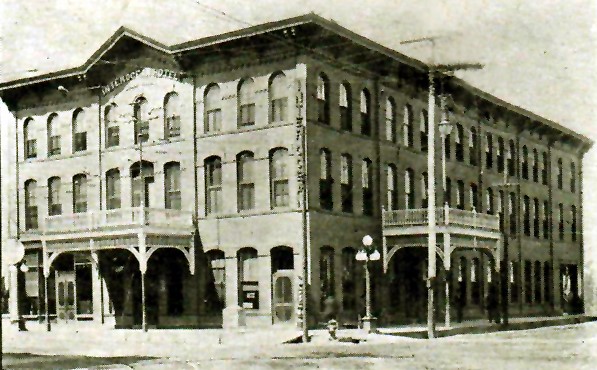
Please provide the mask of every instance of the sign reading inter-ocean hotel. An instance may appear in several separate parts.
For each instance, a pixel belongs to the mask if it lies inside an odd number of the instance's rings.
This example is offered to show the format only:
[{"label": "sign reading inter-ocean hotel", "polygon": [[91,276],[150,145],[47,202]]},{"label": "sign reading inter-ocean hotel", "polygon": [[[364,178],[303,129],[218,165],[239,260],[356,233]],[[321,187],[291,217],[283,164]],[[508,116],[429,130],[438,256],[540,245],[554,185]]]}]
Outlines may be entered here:
[{"label": "sign reading inter-ocean hotel", "polygon": [[142,69],[138,69],[134,71],[128,73],[117,78],[108,84],[102,87],[102,94],[105,95],[112,91],[119,86],[125,83],[133,80],[139,77],[146,77],[167,78],[178,81],[180,81],[181,77],[182,77],[180,72],[174,71],[167,69],[159,69],[146,68]]}]

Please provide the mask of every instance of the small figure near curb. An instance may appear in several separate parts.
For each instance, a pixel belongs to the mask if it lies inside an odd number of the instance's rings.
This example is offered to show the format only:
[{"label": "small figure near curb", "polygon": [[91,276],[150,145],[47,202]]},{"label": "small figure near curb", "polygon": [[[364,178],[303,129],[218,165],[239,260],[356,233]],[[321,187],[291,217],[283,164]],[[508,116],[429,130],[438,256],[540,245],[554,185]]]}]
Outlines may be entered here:
[{"label": "small figure near curb", "polygon": [[328,332],[330,336],[329,340],[331,341],[335,341],[338,339],[337,336],[338,323],[336,320],[332,319],[328,321],[327,326]]}]

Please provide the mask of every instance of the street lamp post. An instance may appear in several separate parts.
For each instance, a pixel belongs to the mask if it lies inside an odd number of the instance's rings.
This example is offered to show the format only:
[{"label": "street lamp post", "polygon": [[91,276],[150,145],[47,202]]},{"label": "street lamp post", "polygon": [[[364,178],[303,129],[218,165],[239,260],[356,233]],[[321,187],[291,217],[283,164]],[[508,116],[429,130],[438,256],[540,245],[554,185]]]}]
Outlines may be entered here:
[{"label": "street lamp post", "polygon": [[[448,119],[448,115],[446,103],[446,95],[442,93],[440,96],[441,118],[438,129],[441,137],[442,165],[442,181],[443,195],[444,209],[448,208],[447,199],[446,168],[445,139],[451,132],[453,127],[452,126]],[[450,327],[450,273],[449,269],[445,271],[445,323],[446,327]],[[450,258],[450,255],[445,255],[444,258]],[[450,266],[450,264],[445,264],[445,266]]]},{"label": "street lamp post", "polygon": [[371,286],[369,266],[369,261],[378,261],[380,258],[380,253],[372,246],[373,240],[371,236],[365,235],[362,240],[364,248],[357,253],[355,257],[357,261],[361,261],[364,262],[366,293],[365,301],[366,307],[365,317],[363,317],[363,329],[368,333],[372,333],[376,331],[376,327],[375,324],[376,318],[372,316],[371,309]]}]

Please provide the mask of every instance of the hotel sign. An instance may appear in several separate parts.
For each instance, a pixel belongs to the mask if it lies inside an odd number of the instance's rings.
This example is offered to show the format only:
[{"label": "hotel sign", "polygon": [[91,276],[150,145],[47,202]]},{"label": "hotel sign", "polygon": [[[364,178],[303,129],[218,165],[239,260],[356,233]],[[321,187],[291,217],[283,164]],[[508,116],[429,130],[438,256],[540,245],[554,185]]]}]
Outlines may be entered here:
[{"label": "hotel sign", "polygon": [[167,78],[178,81],[180,81],[181,77],[181,73],[167,69],[161,69],[145,68],[143,69],[138,69],[121,76],[115,79],[110,83],[102,87],[102,94],[105,95],[121,85],[134,79],[138,77],[146,77]]}]

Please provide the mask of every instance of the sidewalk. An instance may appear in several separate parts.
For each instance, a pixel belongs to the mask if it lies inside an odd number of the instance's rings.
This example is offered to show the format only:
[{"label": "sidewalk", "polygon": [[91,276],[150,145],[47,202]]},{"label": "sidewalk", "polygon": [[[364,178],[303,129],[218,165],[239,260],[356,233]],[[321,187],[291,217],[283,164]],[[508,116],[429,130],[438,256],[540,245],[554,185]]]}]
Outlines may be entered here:
[{"label": "sidewalk", "polygon": [[[185,359],[208,359],[214,356],[225,357],[249,355],[257,356],[259,352],[267,352],[268,348],[279,347],[284,343],[300,341],[301,331],[294,327],[271,327],[236,329],[153,329],[145,333],[139,330],[123,329],[112,329],[84,322],[66,325],[53,325],[51,332],[47,332],[43,323],[27,322],[28,332],[21,332],[7,321],[3,321],[2,341],[3,353],[26,353],[44,355],[70,355],[104,357],[124,357],[129,356],[162,357]],[[579,315],[577,316],[531,317],[510,318],[508,329],[496,324],[490,324],[486,320],[466,321],[462,323],[455,323],[448,329],[438,324],[436,336],[441,337],[460,334],[483,333],[505,330],[518,330],[549,326],[572,324],[595,319]],[[377,334],[367,334],[358,329],[339,329],[338,336],[342,338],[351,338],[371,344],[405,342],[427,337],[426,326],[422,324],[387,328],[381,328]],[[338,342],[330,342],[327,330],[323,329],[309,330],[311,341],[306,345],[316,347],[323,344],[354,345],[350,343]]]}]

